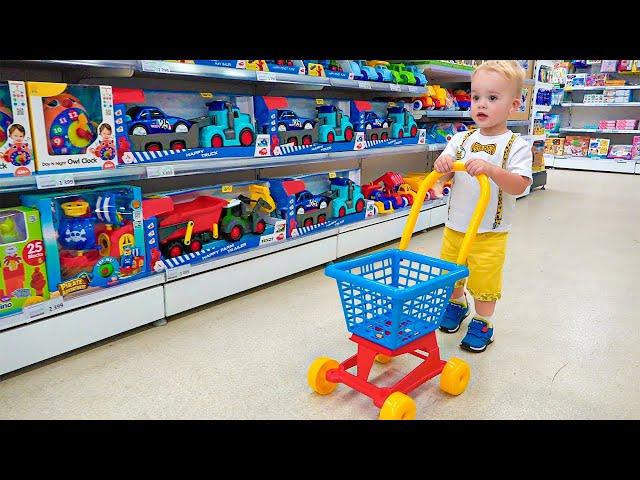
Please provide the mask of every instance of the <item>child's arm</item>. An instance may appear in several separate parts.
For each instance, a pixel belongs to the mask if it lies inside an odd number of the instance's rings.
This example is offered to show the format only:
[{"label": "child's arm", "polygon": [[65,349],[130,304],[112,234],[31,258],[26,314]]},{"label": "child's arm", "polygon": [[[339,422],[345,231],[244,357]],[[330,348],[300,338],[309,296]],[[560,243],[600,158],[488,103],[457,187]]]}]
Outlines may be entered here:
[{"label": "child's arm", "polygon": [[512,173],[498,166],[481,159],[473,158],[465,163],[466,170],[470,175],[475,176],[480,174],[484,174],[491,178],[503,191],[511,195],[519,195],[524,192],[531,181],[528,177],[523,176],[517,173]]}]

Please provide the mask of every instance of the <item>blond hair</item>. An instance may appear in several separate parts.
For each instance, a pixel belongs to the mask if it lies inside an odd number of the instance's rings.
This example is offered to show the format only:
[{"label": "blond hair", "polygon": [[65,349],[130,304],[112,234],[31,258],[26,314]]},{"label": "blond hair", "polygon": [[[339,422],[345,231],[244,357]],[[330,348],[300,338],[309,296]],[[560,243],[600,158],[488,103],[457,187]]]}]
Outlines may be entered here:
[{"label": "blond hair", "polygon": [[476,67],[472,75],[472,77],[480,71],[492,71],[501,75],[513,84],[515,96],[519,99],[524,82],[525,72],[518,62],[514,60],[489,60]]}]

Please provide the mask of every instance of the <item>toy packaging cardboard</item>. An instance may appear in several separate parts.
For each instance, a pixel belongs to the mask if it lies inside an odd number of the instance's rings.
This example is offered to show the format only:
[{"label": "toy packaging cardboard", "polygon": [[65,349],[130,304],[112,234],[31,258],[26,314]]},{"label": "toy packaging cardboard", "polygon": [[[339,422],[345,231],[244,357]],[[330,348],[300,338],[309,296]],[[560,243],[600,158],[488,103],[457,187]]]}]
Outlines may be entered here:
[{"label": "toy packaging cardboard", "polygon": [[350,80],[354,80],[354,75],[351,69],[350,61],[340,60],[304,60],[303,62],[308,75],[314,76]]},{"label": "toy packaging cardboard", "polygon": [[39,212],[35,209],[24,207],[14,207],[0,210],[0,256],[2,260],[0,278],[0,317],[19,312],[25,307],[49,298],[49,293],[45,260],[45,251],[43,242]]},{"label": "toy packaging cardboard", "polygon": [[132,164],[233,157],[270,156],[268,135],[256,135],[252,97],[204,92],[183,92],[114,88],[115,128],[118,152],[121,164]]},{"label": "toy packaging cardboard", "polygon": [[413,107],[409,104],[390,102],[379,102],[359,101],[351,100],[350,105],[350,119],[357,132],[365,132],[366,148],[379,148],[408,145],[423,144],[427,143],[426,136],[426,130],[419,128],[412,114]]},{"label": "toy packaging cardboard", "polygon": [[35,163],[33,151],[28,107],[27,102],[26,87],[24,82],[14,81],[0,82],[0,177],[13,176],[29,176],[35,171]]},{"label": "toy packaging cardboard", "polygon": [[269,191],[268,184],[263,182],[252,182],[164,192],[145,196],[143,203],[147,256],[150,260],[150,270],[161,271],[188,264],[195,264],[240,251],[281,241],[286,238],[285,221],[272,216],[277,207]]},{"label": "toy packaging cardboard", "polygon": [[122,185],[44,194],[25,194],[21,198],[23,204],[36,208],[40,212],[47,264],[48,281],[52,291],[57,290],[63,297],[88,289],[108,287],[140,277],[145,270],[145,255],[141,191],[139,187]]},{"label": "toy packaging cardboard", "polygon": [[94,170],[115,168],[117,164],[114,136],[115,130],[113,113],[112,88],[108,86],[84,85],[71,85],[63,83],[27,82],[27,89],[33,137],[37,171],[41,173],[59,173],[78,170]]},{"label": "toy packaging cardboard", "polygon": [[245,68],[248,70],[254,70],[262,72],[268,72],[304,75],[306,72],[306,67],[302,60],[285,60],[280,59],[276,60],[245,60]]},{"label": "toy packaging cardboard", "polygon": [[364,136],[363,132],[356,132],[353,125],[349,119],[349,101],[343,100],[319,99],[300,97],[279,97],[257,96],[254,100],[256,121],[258,131],[269,136],[272,151],[274,155],[297,155],[301,154],[361,150],[365,148]]},{"label": "toy packaging cardboard", "polygon": [[632,156],[632,145],[612,145],[606,158],[615,159],[631,160]]},{"label": "toy packaging cardboard", "polygon": [[545,141],[545,148],[544,153],[551,154],[559,156],[564,155],[564,151],[565,137],[555,137],[553,138],[547,138]]},{"label": "toy packaging cardboard", "polygon": [[269,178],[264,180],[268,182],[270,190],[276,205],[276,215],[286,221],[288,237],[296,237],[313,233],[364,219],[367,208],[367,202],[359,186],[360,176],[360,170],[355,169],[336,172],[330,172],[290,177]]},{"label": "toy packaging cardboard", "polygon": [[606,138],[593,138],[590,140],[588,156],[596,158],[606,158],[609,150],[610,139]]},{"label": "toy packaging cardboard", "polygon": [[631,159],[634,160],[640,160],[640,136],[633,136],[632,142]]},{"label": "toy packaging cardboard", "polygon": [[582,136],[566,136],[564,147],[564,155],[577,156],[587,156],[590,141],[590,137]]}]

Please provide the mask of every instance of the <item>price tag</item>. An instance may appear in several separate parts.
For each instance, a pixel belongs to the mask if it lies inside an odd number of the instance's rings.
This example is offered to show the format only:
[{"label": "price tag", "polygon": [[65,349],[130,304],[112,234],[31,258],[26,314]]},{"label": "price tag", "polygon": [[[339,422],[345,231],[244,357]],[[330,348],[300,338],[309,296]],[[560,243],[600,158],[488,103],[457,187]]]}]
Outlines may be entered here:
[{"label": "price tag", "polygon": [[178,267],[167,269],[165,273],[167,281],[176,279],[184,277],[190,275],[190,264],[186,264]]},{"label": "price tag", "polygon": [[372,89],[371,83],[367,81],[357,81],[359,89]]},{"label": "price tag", "polygon": [[47,301],[37,303],[24,308],[23,310],[23,314],[27,319],[32,320],[44,315],[45,314],[52,314],[61,311],[64,307],[64,301],[62,296],[58,296]]},{"label": "price tag", "polygon": [[315,99],[317,105],[324,105],[324,99],[318,98]]},{"label": "price tag", "polygon": [[162,73],[170,73],[170,68],[165,62],[152,60],[142,60],[142,70],[144,71]]},{"label": "price tag", "polygon": [[233,186],[231,185],[223,185],[221,190],[223,194],[224,193],[231,193],[233,190]]},{"label": "price tag", "polygon": [[161,165],[159,166],[147,166],[146,169],[147,174],[147,178],[151,178],[170,177],[175,176],[174,165]]},{"label": "price tag", "polygon": [[213,94],[209,92],[201,92],[200,94],[202,98],[210,99],[213,98]]},{"label": "price tag", "polygon": [[44,189],[66,187],[75,186],[75,180],[73,174],[69,173],[67,174],[45,175],[36,175],[36,183],[38,189]]},{"label": "price tag", "polygon": [[329,172],[328,175],[330,179],[336,178],[336,172]]},{"label": "price tag", "polygon": [[389,86],[391,91],[401,91],[401,86],[398,84],[390,83]]},{"label": "price tag", "polygon": [[278,81],[275,73],[271,72],[256,72],[256,76],[257,80],[261,81],[272,82],[276,82]]}]

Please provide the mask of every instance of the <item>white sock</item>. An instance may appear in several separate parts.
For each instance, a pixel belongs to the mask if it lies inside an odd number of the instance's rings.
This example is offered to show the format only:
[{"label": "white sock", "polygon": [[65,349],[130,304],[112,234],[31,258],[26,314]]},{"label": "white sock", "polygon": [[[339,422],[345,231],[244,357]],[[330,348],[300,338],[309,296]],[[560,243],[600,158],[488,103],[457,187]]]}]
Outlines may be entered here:
[{"label": "white sock", "polygon": [[493,325],[491,321],[492,317],[492,315],[490,316],[485,316],[481,315],[476,312],[475,318],[477,318],[486,322],[488,327],[489,328],[493,328]]},{"label": "white sock", "polygon": [[466,296],[463,292],[462,296],[459,297],[454,299],[451,299],[451,303],[452,302],[466,308],[468,305],[467,298],[466,300]]}]

